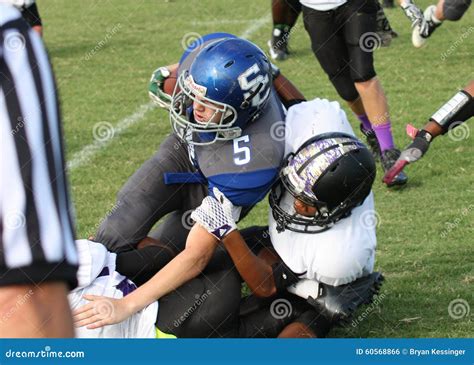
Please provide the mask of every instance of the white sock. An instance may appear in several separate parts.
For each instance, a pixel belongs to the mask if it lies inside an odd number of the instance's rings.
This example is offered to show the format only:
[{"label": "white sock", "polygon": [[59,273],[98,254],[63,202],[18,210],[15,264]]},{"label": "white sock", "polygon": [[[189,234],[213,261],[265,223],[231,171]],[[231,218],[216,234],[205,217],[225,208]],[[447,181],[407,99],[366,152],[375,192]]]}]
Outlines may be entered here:
[{"label": "white sock", "polygon": [[434,10],[431,15],[431,19],[433,22],[433,23],[437,24],[441,24],[442,22],[442,20],[437,19],[435,15],[435,14]]}]

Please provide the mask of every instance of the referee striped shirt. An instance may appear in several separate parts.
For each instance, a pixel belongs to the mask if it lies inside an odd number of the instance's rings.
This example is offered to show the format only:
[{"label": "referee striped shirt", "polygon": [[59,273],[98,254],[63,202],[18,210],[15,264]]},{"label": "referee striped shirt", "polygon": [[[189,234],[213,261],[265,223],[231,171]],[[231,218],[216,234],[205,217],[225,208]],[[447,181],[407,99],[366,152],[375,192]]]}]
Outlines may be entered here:
[{"label": "referee striped shirt", "polygon": [[0,285],[41,283],[45,281],[67,281],[72,286],[76,285],[77,256],[74,241],[73,211],[69,198],[63,151],[60,115],[54,79],[46,52],[39,36],[29,28],[15,8],[0,3],[0,213]]}]

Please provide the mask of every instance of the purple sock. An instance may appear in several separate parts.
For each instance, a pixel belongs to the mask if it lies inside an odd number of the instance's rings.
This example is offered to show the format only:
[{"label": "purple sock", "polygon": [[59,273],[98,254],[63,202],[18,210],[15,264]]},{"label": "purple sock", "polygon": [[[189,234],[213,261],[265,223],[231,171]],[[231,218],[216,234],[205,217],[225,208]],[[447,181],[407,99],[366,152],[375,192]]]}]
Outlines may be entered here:
[{"label": "purple sock", "polygon": [[369,120],[367,115],[365,114],[361,114],[363,115],[356,115],[359,120],[362,124],[362,126],[365,131],[369,131],[372,130],[372,126]]},{"label": "purple sock", "polygon": [[389,120],[388,122],[380,125],[375,125],[374,124],[373,129],[376,135],[382,152],[386,151],[386,150],[395,148],[391,128],[391,123]]}]

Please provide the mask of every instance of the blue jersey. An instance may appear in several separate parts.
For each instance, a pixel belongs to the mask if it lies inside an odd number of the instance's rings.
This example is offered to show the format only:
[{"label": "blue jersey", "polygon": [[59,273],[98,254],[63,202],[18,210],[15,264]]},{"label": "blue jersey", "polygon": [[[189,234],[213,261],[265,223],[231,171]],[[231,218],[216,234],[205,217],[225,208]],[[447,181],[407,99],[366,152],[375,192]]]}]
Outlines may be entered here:
[{"label": "blue jersey", "polygon": [[[273,86],[266,106],[258,118],[244,128],[241,135],[233,140],[219,141],[209,145],[201,145],[189,146],[190,158],[205,178],[211,195],[215,186],[236,206],[250,208],[264,198],[277,178],[284,155],[284,137],[278,136],[278,130],[284,126],[285,112]],[[181,58],[178,74],[185,72],[189,68],[198,52],[209,43],[221,38],[234,36],[224,33],[214,33],[203,37],[198,47],[191,46],[192,50],[187,50]],[[192,117],[192,112],[188,114]]]}]

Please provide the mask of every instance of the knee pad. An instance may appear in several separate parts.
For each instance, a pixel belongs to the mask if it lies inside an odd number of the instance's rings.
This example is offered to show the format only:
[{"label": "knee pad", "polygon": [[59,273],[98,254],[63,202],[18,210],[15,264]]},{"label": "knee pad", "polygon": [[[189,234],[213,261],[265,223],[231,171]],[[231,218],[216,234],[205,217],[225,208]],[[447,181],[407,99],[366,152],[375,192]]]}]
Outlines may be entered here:
[{"label": "knee pad", "polygon": [[472,0],[446,0],[443,5],[443,13],[445,18],[451,21],[455,21],[460,20],[471,4]]}]

